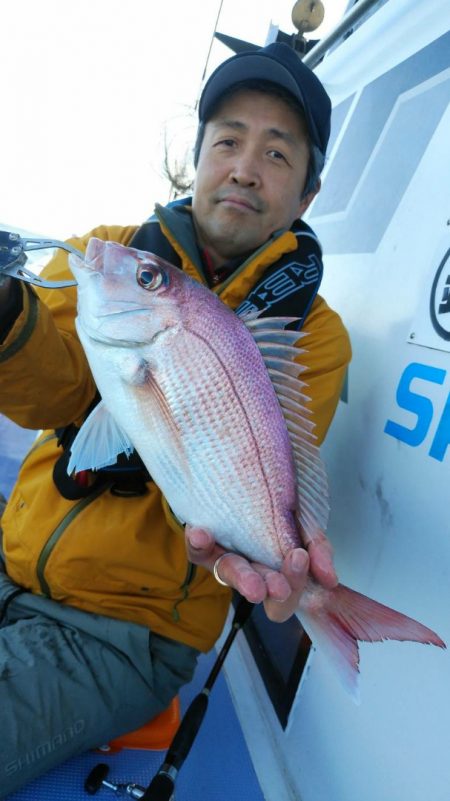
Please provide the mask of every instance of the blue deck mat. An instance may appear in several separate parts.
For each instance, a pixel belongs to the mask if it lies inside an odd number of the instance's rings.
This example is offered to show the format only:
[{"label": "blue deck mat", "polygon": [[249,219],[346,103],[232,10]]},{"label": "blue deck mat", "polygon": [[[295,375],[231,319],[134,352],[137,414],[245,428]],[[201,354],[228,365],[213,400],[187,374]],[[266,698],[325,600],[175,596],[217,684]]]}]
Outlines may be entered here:
[{"label": "blue deck mat", "polygon": [[[209,705],[203,724],[185,763],[181,769],[176,785],[175,801],[264,801],[260,788],[223,675],[219,675],[211,694]],[[90,752],[70,760],[31,783],[25,788],[8,796],[4,801],[85,801],[92,797],[97,798],[101,801],[120,797],[110,790],[102,787],[95,796],[89,795],[84,789],[84,781],[93,767],[101,761],[111,766],[107,779],[116,782],[133,782],[146,788],[163,761],[164,751],[125,750],[109,756]],[[200,658],[195,677],[180,693],[182,712],[203,685],[214,661],[215,652]]]}]

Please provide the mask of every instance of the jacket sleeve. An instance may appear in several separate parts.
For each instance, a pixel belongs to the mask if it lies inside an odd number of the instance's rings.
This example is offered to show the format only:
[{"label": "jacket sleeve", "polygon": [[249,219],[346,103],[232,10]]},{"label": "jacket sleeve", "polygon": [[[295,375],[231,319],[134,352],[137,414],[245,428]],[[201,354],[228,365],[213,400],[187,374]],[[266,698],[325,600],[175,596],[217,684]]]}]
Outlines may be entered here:
[{"label": "jacket sleeve", "polygon": [[[21,426],[34,429],[61,427],[80,419],[95,395],[95,385],[86,359],[75,329],[76,305],[76,288],[54,289],[35,288],[22,284],[23,308],[0,348],[0,411]],[[136,226],[126,228],[101,226],[83,237],[68,240],[74,247],[84,252],[91,236],[127,244],[136,230]],[[68,265],[68,255],[60,249],[41,274],[51,280],[65,280],[72,277]]]}]

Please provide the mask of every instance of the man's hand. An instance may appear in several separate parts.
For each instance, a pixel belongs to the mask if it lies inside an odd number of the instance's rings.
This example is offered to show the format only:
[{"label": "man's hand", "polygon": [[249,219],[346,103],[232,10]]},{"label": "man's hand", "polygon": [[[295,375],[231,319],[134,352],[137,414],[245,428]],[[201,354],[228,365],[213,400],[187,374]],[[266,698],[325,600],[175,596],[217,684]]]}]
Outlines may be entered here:
[{"label": "man's hand", "polygon": [[338,582],[332,560],[332,547],[323,532],[309,544],[308,549],[298,548],[289,551],[284,558],[280,572],[259,563],[249,561],[240,555],[226,552],[224,548],[217,544],[210,533],[202,529],[186,527],[186,540],[188,555],[191,562],[201,565],[212,572],[217,559],[224,554],[228,554],[220,562],[219,575],[221,579],[252,603],[263,603],[268,618],[275,622],[285,622],[295,611],[305,588],[309,572],[322,586],[332,589]]}]

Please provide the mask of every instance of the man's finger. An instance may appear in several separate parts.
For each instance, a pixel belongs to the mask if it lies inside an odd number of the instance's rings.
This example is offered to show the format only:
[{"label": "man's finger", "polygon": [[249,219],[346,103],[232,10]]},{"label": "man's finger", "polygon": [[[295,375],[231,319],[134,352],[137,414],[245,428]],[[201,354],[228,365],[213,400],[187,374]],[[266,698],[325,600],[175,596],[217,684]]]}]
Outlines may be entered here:
[{"label": "man's finger", "polygon": [[303,591],[304,591],[308,577],[309,567],[309,557],[307,552],[303,549],[294,549],[287,556],[283,562],[281,569],[281,573],[285,581],[289,588],[289,593],[286,599],[281,602],[274,596],[269,597],[264,603],[264,607],[268,618],[274,622],[284,622],[290,618],[297,608]]},{"label": "man's finger", "polygon": [[267,597],[267,589],[263,578],[255,571],[247,560],[237,554],[229,553],[216,543],[211,534],[205,530],[186,526],[185,532],[188,557],[193,563],[204,567],[213,573],[215,562],[226,553],[228,558],[221,560],[218,573],[219,577],[232,589],[236,590],[248,600],[253,603],[259,603]]},{"label": "man's finger", "polygon": [[189,559],[195,564],[203,564],[203,560],[208,559],[214,552],[216,548],[219,552],[216,556],[225,551],[218,546],[217,547],[214,539],[210,533],[203,529],[186,526],[185,531],[186,543]]},{"label": "man's finger", "polygon": [[314,578],[323,586],[328,589],[334,588],[338,583],[338,578],[333,564],[331,543],[326,539],[312,542],[308,549],[310,560],[311,572]]},{"label": "man's finger", "polygon": [[252,563],[253,569],[261,576],[265,583],[268,597],[279,603],[286,601],[289,597],[291,593],[291,588],[289,583],[285,576],[280,572],[258,563]]},{"label": "man's finger", "polygon": [[249,601],[253,603],[260,603],[267,597],[267,588],[264,579],[245,558],[235,554],[231,554],[225,559],[221,560],[219,571],[220,578],[224,581],[231,587],[236,590]]}]

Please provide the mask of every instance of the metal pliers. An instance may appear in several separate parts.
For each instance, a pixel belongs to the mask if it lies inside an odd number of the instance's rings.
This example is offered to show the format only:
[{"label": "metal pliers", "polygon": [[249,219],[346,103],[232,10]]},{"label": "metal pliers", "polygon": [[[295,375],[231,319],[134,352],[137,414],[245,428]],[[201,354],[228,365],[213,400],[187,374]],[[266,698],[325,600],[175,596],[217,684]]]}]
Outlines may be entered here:
[{"label": "metal pliers", "polygon": [[24,267],[27,260],[26,251],[50,248],[59,248],[83,258],[85,254],[65,242],[51,239],[22,237],[17,233],[0,230],[0,278],[6,275],[35,285],[47,288],[63,288],[77,285],[76,280],[56,281],[47,281]]}]

